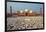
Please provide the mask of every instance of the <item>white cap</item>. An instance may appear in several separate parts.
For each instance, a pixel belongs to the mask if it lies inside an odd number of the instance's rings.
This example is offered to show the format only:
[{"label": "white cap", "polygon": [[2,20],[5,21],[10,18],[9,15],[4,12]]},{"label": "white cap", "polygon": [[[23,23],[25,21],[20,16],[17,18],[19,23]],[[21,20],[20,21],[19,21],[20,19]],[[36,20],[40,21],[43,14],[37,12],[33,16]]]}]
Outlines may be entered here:
[{"label": "white cap", "polygon": [[32,13],[32,10],[30,10],[29,13]]},{"label": "white cap", "polygon": [[25,12],[29,11],[27,10],[29,9],[25,9]]},{"label": "white cap", "polygon": [[22,9],[21,11],[20,9],[20,13],[23,13]]}]

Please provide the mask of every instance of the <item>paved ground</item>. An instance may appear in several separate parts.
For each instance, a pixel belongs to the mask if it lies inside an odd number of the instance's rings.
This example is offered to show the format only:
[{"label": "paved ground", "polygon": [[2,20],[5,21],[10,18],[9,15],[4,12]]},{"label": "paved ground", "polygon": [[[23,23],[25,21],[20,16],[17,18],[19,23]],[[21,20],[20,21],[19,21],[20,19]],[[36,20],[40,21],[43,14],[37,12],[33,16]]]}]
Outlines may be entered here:
[{"label": "paved ground", "polygon": [[18,30],[23,29],[32,29],[39,28],[43,28],[43,17],[41,16],[31,16],[29,17],[8,17],[7,20],[7,30],[17,30],[20,29]]}]

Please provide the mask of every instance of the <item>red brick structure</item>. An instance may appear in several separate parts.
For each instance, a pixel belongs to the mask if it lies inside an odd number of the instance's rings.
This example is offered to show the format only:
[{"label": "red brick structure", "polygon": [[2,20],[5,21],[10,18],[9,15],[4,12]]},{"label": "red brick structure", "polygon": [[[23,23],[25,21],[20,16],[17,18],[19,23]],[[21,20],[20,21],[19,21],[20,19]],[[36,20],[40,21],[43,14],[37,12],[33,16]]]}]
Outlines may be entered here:
[{"label": "red brick structure", "polygon": [[[12,16],[40,16],[42,14],[40,13],[41,14],[34,13],[31,9],[30,11],[26,9],[25,11],[19,10],[21,11],[17,11],[14,13],[12,13]],[[7,16],[11,16],[11,13],[7,15]]]},{"label": "red brick structure", "polygon": [[37,16],[39,14],[31,13],[18,13],[15,15],[22,16]]}]

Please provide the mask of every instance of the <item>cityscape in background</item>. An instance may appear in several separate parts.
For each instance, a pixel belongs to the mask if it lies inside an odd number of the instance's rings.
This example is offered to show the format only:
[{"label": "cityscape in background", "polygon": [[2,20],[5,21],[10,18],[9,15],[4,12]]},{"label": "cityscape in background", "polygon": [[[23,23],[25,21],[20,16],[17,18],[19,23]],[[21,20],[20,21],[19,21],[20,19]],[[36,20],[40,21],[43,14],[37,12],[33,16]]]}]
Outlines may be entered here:
[{"label": "cityscape in background", "polygon": [[10,13],[7,13],[8,18],[10,16],[43,16],[43,12],[41,7],[40,9],[40,13],[37,13],[31,10],[27,9],[23,10],[25,11],[21,10],[19,12],[19,10],[13,13],[12,10],[13,12],[12,7],[11,5],[10,8]]},{"label": "cityscape in background", "polygon": [[[38,5],[38,4],[33,4],[31,3],[31,4],[27,4],[27,3],[15,3],[14,1],[13,3],[12,2],[9,2],[7,3],[7,16],[43,16],[43,7],[42,4],[40,4]],[[26,5],[26,6],[23,6]],[[28,7],[26,8],[26,7]],[[11,3],[12,3],[12,4]],[[33,7],[34,6],[34,7]]]}]

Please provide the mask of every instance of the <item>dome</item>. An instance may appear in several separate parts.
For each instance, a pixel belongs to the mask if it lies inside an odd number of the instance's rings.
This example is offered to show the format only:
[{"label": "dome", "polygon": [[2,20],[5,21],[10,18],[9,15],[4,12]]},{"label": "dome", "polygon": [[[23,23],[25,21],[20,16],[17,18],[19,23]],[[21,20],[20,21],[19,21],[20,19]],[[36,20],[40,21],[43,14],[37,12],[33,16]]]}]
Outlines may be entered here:
[{"label": "dome", "polygon": [[32,13],[32,10],[30,10],[29,13]]},{"label": "dome", "polygon": [[21,11],[20,9],[20,13],[23,13],[22,9]]},{"label": "dome", "polygon": [[29,9],[25,9],[25,12],[29,11],[27,10]]}]

